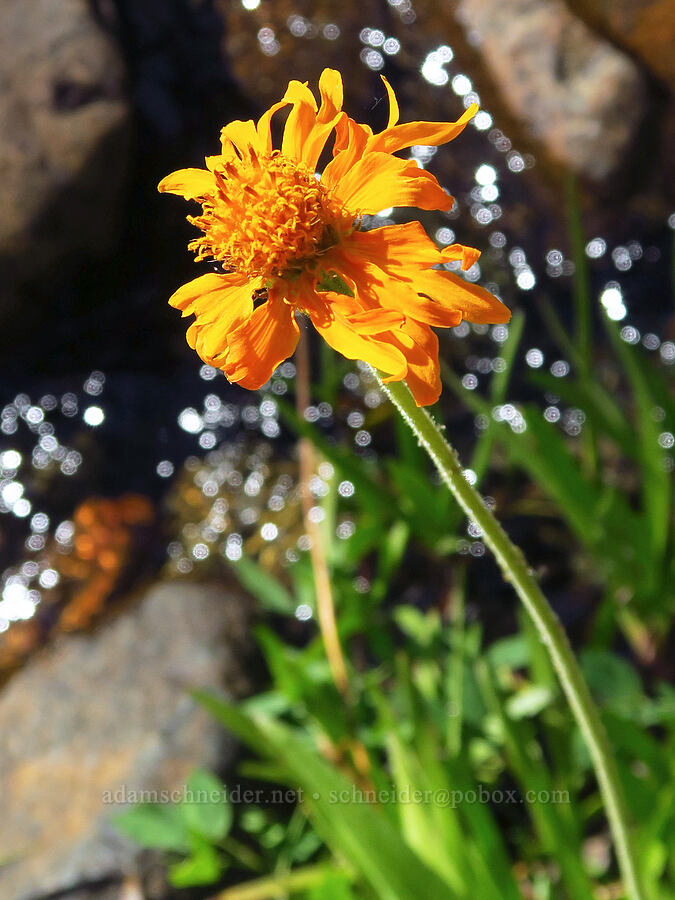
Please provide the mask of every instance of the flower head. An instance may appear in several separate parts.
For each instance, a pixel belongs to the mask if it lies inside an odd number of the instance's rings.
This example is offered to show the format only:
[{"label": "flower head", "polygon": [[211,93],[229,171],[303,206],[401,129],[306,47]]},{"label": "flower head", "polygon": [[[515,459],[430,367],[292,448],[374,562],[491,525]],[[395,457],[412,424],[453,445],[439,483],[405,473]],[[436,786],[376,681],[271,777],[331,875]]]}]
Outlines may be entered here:
[{"label": "flower head", "polygon": [[[453,327],[462,321],[498,323],[509,321],[510,311],[492,294],[437,265],[459,259],[466,270],[480,256],[477,250],[457,244],[439,250],[417,222],[362,231],[362,217],[391,206],[449,210],[454,202],[429,172],[393,154],[412,145],[438,145],[454,139],[477,111],[475,104],[455,123],[416,122],[398,125],[398,105],[393,91],[384,78],[390,104],[388,127],[378,134],[343,113],[341,74],[326,68],[319,81],[320,107],[306,84],[291,80],[283,99],[271,107],[258,121],[234,121],[221,130],[221,154],[206,158],[206,169],[182,169],[164,178],[158,188],[201,203],[201,215],[187,217],[202,233],[189,245],[198,260],[214,259],[220,270],[200,276],[175,292],[168,302],[195,319],[187,333],[188,342],[204,361],[222,370],[229,380],[255,390],[267,381],[278,364],[293,354],[300,333],[294,313],[304,311],[328,344],[348,358],[365,360],[393,380],[406,379],[419,406],[433,403],[440,394],[438,341],[431,327]],[[290,107],[280,150],[273,147],[270,120],[282,107]],[[314,171],[331,135],[335,134],[331,158],[320,177]]]}]

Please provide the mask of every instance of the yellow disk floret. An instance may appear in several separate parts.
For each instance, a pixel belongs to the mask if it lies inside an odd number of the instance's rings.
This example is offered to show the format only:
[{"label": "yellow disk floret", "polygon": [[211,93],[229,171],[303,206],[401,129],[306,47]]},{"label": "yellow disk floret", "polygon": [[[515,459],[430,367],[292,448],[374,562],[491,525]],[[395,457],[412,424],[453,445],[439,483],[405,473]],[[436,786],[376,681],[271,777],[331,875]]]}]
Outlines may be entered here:
[{"label": "yellow disk floret", "polygon": [[341,225],[350,224],[338,204],[333,201],[327,188],[319,182],[307,167],[277,154],[267,157],[259,157],[252,151],[247,157],[226,161],[214,168],[215,191],[203,200],[203,210],[201,216],[189,217],[189,221],[205,233],[189,245],[196,252],[198,260],[211,257],[219,261],[225,267],[247,276],[282,277],[295,269],[305,268],[308,262],[334,244]]}]

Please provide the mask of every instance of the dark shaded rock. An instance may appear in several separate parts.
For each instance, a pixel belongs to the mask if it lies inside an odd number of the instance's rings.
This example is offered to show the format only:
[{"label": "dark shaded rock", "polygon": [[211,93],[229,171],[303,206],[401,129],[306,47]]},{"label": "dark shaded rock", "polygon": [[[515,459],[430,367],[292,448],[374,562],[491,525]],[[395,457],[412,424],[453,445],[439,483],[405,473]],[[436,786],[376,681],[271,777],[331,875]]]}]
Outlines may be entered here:
[{"label": "dark shaded rock", "polygon": [[[39,223],[40,231],[59,238],[22,244],[11,257],[0,255],[0,332],[11,329],[12,341],[5,342],[0,366],[5,377],[23,379],[26,368],[25,345],[31,346],[31,371],[61,376],[96,366],[104,370],[138,370],[175,375],[177,365],[194,372],[194,353],[186,346],[184,326],[165,302],[178,285],[191,278],[195,265],[185,246],[192,235],[179,199],[174,204],[156,191],[160,178],[184,165],[200,165],[217,144],[223,122],[248,115],[221,55],[222,24],[208,0],[79,0],[73,5],[84,11],[82,29],[101,43],[110,76],[85,82],[56,73],[55,81],[44,90],[49,102],[68,107],[83,100],[83,84],[104,85],[111,92],[89,104],[58,113],[58,122],[65,123],[112,104],[112,97],[119,97],[123,57],[126,80],[124,86],[133,121],[133,141],[127,154],[127,101],[114,101],[125,113],[121,132],[114,131],[77,181],[64,177],[62,190]],[[10,18],[4,6],[19,7],[21,16],[32,15],[31,29],[48,28],[33,16],[36,0],[0,2],[0,21]],[[104,228],[114,237],[114,215],[119,210],[119,240],[98,240],[95,229]],[[52,17],[74,4],[43,0]],[[0,143],[14,138],[0,101],[4,129]],[[29,160],[17,161],[17,177],[30,170]],[[16,36],[22,46],[9,57],[23,55],[28,36]],[[32,180],[32,190],[40,194],[43,175]],[[130,155],[129,178],[121,178]],[[28,284],[19,278],[42,274]],[[6,60],[0,60],[0,70],[11,67]],[[86,11],[95,6],[96,22]],[[0,198],[10,191],[3,183]],[[51,245],[58,257],[47,255]]]},{"label": "dark shaded rock", "polygon": [[3,174],[0,190],[3,212],[0,224],[0,259],[9,277],[19,279],[37,276],[69,254],[83,251],[100,255],[109,249],[116,233],[116,217],[127,164],[128,130],[128,107],[122,92],[124,73],[118,50],[97,25],[86,0],[5,0],[0,6],[0,120],[4,123],[0,137],[0,166]]},{"label": "dark shaded rock", "polygon": [[594,33],[559,0],[461,0],[456,12],[474,44],[479,46],[482,57],[510,110],[520,119],[553,159],[580,175],[599,182],[606,180],[625,164],[643,118],[646,87],[642,76],[631,59]]},{"label": "dark shaded rock", "polygon": [[220,768],[232,755],[232,745],[215,722],[187,695],[186,686],[221,686],[235,696],[246,688],[240,660],[247,636],[245,606],[241,598],[215,586],[169,583],[152,588],[135,609],[119,617],[96,635],[66,637],[16,675],[0,696],[0,795],[3,799],[0,838],[4,859],[13,861],[0,870],[0,896],[24,900],[120,877],[134,870],[140,851],[114,830],[109,821],[124,797],[141,790],[156,791],[179,789],[194,766]]}]

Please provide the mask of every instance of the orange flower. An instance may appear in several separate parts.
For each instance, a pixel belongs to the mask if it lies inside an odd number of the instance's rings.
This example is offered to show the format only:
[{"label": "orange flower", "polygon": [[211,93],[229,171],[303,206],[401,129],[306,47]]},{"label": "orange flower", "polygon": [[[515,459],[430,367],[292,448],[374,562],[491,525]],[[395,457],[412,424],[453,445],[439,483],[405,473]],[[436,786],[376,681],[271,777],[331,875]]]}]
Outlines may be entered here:
[{"label": "orange flower", "polygon": [[[221,129],[221,155],[206,157],[206,169],[182,169],[164,178],[158,188],[202,203],[202,214],[187,219],[204,233],[189,245],[198,260],[212,258],[222,270],[200,276],[175,292],[169,303],[195,318],[186,335],[189,344],[205,362],[222,370],[230,381],[255,390],[267,381],[278,364],[293,354],[300,334],[294,312],[303,310],[329,345],[348,358],[365,360],[392,380],[406,379],[419,406],[435,402],[441,391],[437,339],[431,327],[451,327],[463,320],[499,324],[511,318],[508,309],[487,291],[436,265],[458,259],[467,270],[479,256],[479,251],[457,244],[438,250],[418,222],[361,231],[362,217],[392,206],[447,210],[455,203],[429,172],[392,154],[414,145],[439,145],[457,137],[478,109],[473,104],[456,123],[415,122],[399,125],[397,99],[385,78],[390,106],[388,126],[377,135],[342,112],[343,91],[340,73],[326,68],[320,78],[321,107],[305,83],[291,81],[283,98],[257,121],[235,121]],[[280,150],[273,148],[270,126],[274,113],[290,105]],[[332,132],[336,134],[331,158],[319,178],[314,170]]]}]

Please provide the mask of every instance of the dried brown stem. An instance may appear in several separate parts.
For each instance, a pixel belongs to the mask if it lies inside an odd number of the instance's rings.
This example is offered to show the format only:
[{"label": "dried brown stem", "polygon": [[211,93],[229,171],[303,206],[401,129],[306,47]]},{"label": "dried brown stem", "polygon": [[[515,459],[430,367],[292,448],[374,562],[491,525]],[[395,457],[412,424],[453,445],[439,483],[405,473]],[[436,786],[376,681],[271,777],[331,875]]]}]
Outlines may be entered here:
[{"label": "dried brown stem", "polygon": [[[319,523],[312,520],[310,513],[313,505],[309,482],[314,474],[315,458],[313,445],[309,439],[301,437],[298,444],[300,471],[300,485],[304,526],[310,541],[310,554],[316,589],[318,621],[333,679],[340,693],[347,698],[349,691],[348,676],[337,627],[331,582]],[[310,389],[308,339],[303,323],[299,322],[301,333],[295,356],[296,370],[296,406],[299,416],[303,418],[310,401]]]}]

